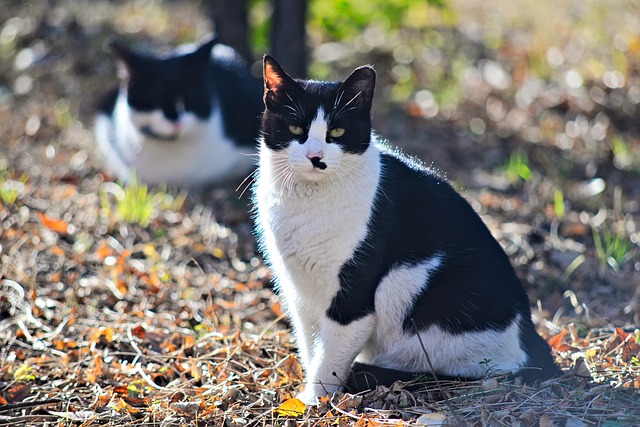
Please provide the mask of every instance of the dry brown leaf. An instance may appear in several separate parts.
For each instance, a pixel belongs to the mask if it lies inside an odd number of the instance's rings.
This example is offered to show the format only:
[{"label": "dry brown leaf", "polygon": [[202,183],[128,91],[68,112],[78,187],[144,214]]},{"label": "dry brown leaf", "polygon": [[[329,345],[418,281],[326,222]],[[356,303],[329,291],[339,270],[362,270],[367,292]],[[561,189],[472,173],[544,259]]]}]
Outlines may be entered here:
[{"label": "dry brown leaf", "polygon": [[171,407],[179,411],[185,415],[194,416],[206,410],[206,405],[204,401],[190,401],[188,402],[176,402],[171,404]]},{"label": "dry brown leaf", "polygon": [[630,342],[635,342],[634,336],[630,333],[629,332],[625,332],[622,328],[618,327],[615,330],[616,334],[622,341],[626,341],[628,339],[632,341]]},{"label": "dry brown leaf", "polygon": [[140,412],[140,410],[135,408],[128,403],[122,398],[116,398],[110,402],[108,406],[118,412],[123,413],[135,413]]},{"label": "dry brown leaf", "polygon": [[8,403],[15,403],[20,402],[29,395],[32,386],[28,383],[19,383],[12,387],[5,393],[5,397]]},{"label": "dry brown leaf", "polygon": [[633,337],[623,344],[621,355],[623,361],[628,363],[635,357],[640,356],[640,346],[634,342]]}]

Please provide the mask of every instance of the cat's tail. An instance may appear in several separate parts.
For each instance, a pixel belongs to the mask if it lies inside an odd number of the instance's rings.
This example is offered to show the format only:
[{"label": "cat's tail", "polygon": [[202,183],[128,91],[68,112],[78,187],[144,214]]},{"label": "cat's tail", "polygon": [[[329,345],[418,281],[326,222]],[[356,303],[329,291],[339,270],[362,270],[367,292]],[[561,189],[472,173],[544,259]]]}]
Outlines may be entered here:
[{"label": "cat's tail", "polygon": [[521,332],[520,336],[521,342],[528,357],[527,364],[519,373],[525,383],[532,383],[539,380],[544,380],[562,375],[562,371],[555,362],[548,344],[536,331],[535,328],[531,322],[521,324]]}]

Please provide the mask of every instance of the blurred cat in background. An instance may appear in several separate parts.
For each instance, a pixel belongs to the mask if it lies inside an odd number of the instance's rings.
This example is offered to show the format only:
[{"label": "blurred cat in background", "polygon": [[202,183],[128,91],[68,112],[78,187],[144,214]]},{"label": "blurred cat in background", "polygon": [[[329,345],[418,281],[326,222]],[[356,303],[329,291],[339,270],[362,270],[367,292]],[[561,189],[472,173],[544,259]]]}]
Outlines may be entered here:
[{"label": "blurred cat in background", "polygon": [[120,86],[107,94],[101,102],[95,124],[96,139],[105,159],[105,167],[126,183],[134,176],[138,181],[149,184],[164,184],[181,187],[214,185],[237,181],[247,175],[253,166],[262,104],[262,85],[260,80],[252,77],[246,63],[232,48],[218,43],[214,38],[195,47],[182,47],[165,56],[157,56],[136,51],[116,39],[110,41],[110,49],[121,64],[119,72]]}]

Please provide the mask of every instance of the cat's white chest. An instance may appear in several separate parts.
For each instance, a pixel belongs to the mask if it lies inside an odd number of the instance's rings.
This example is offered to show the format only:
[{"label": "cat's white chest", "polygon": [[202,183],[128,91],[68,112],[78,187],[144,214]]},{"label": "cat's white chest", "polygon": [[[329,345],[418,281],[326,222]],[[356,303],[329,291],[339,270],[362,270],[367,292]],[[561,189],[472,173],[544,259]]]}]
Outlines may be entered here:
[{"label": "cat's white chest", "polygon": [[295,295],[297,304],[308,305],[310,310],[325,311],[339,288],[339,272],[343,265],[350,260],[359,243],[365,238],[378,180],[377,151],[372,147],[371,152],[366,153],[356,160],[371,169],[371,173],[360,174],[349,180],[326,180],[320,181],[294,180],[284,184],[276,179],[277,172],[270,154],[265,148],[261,150],[260,172],[256,193],[260,226],[263,230],[262,237],[273,267],[278,275],[283,294]]}]

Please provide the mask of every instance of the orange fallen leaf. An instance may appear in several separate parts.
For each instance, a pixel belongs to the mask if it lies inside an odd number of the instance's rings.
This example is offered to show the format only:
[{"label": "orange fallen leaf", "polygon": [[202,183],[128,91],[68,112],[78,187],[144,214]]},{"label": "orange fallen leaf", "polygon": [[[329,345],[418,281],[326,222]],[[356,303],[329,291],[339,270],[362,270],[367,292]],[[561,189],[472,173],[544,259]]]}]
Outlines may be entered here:
[{"label": "orange fallen leaf", "polygon": [[118,385],[113,388],[113,393],[125,396],[128,396],[129,392],[127,386]]},{"label": "orange fallen leaf", "polygon": [[96,255],[98,259],[103,260],[114,253],[113,249],[105,242],[102,242],[100,246],[96,249]]},{"label": "orange fallen leaf", "polygon": [[[617,337],[618,335],[623,342],[627,340],[627,339],[631,333],[625,332],[622,328],[618,327],[615,330]],[[633,336],[629,339],[633,342],[635,342]]]},{"label": "orange fallen leaf", "polygon": [[284,315],[284,313],[280,303],[276,301],[271,305],[271,309],[274,314],[279,317]]},{"label": "orange fallen leaf", "polygon": [[551,338],[548,341],[549,346],[553,349],[557,351],[568,351],[571,347],[568,345],[562,342],[564,336],[569,332],[565,329],[562,330],[562,331]]},{"label": "orange fallen leaf", "polygon": [[136,413],[140,411],[129,404],[123,399],[122,398],[118,398],[111,401],[108,406],[118,412],[123,413]]},{"label": "orange fallen leaf", "polygon": [[[400,419],[396,420],[388,419],[379,419],[371,418],[363,414],[357,422],[356,421],[355,427],[394,427],[392,426],[400,427],[404,425],[403,421]],[[420,424],[423,425],[440,425],[443,423],[439,420],[439,424]]]},{"label": "orange fallen leaf", "polygon": [[128,292],[128,287],[127,283],[123,280],[118,280],[116,284],[116,287],[119,292],[124,295],[126,295]]},{"label": "orange fallen leaf", "polygon": [[290,417],[298,417],[303,415],[306,409],[306,405],[300,400],[296,398],[291,398],[282,403],[275,411],[279,416]]},{"label": "orange fallen leaf", "polygon": [[213,415],[214,414],[218,411],[218,407],[214,404],[211,404],[202,412],[199,415],[200,419],[201,418]]},{"label": "orange fallen leaf", "polygon": [[116,262],[116,266],[117,265],[124,268],[126,265],[128,258],[132,255],[132,251],[127,249],[122,252],[119,256]]},{"label": "orange fallen leaf", "polygon": [[52,246],[50,250],[53,255],[60,256],[60,257],[65,255],[65,250],[58,246]]},{"label": "orange fallen leaf", "polygon": [[103,336],[105,341],[109,343],[113,341],[115,332],[113,328],[109,327],[105,328],[101,328],[92,333],[92,334],[89,339],[90,342],[98,342]]},{"label": "orange fallen leaf", "polygon": [[45,213],[39,213],[39,218],[42,224],[47,228],[57,233],[62,234],[67,234],[69,226],[65,221],[48,217]]},{"label": "orange fallen leaf", "polygon": [[145,328],[141,325],[139,325],[134,328],[131,331],[133,335],[144,340],[146,337],[146,332]]}]

